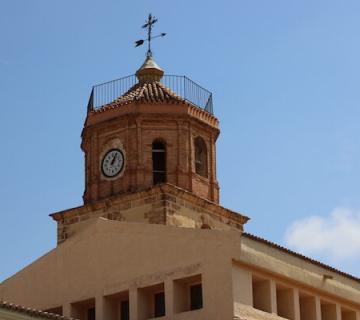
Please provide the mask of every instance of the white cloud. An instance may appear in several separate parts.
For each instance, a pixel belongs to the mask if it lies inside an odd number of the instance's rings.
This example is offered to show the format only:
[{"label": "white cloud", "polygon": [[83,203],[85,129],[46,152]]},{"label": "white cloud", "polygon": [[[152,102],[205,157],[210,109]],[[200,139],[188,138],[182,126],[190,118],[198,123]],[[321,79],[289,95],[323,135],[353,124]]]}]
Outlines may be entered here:
[{"label": "white cloud", "polygon": [[346,259],[360,259],[360,212],[352,209],[339,207],[335,209],[327,216],[311,216],[294,222],[286,231],[285,240],[288,246],[296,250],[310,255],[315,253],[322,255],[327,255],[331,258],[338,261]]}]

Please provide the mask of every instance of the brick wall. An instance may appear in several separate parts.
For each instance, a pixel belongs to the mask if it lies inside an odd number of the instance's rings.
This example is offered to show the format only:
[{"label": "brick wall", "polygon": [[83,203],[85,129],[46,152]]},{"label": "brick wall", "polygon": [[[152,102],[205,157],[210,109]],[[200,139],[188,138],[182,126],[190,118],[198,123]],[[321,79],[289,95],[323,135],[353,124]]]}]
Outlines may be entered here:
[{"label": "brick wall", "polygon": [[[90,203],[114,195],[127,192],[143,190],[152,186],[153,182],[152,169],[152,142],[156,139],[161,139],[166,145],[167,182],[178,186],[200,196],[215,202],[219,202],[219,190],[216,178],[216,157],[215,144],[219,131],[217,127],[217,122],[210,124],[207,118],[201,117],[202,113],[190,114],[188,105],[177,105],[161,106],[149,104],[142,112],[132,112],[137,110],[134,104],[134,111],[128,106],[128,112],[96,122],[92,121],[90,126],[87,119],[83,132],[82,148],[85,153],[85,173],[86,177],[84,197],[84,203]],[[114,179],[108,179],[103,176],[100,169],[102,158],[110,148],[121,148],[125,155],[125,166],[122,174]],[[209,173],[207,178],[197,176],[195,172],[193,140],[200,135],[206,143],[208,152],[208,169]]]}]

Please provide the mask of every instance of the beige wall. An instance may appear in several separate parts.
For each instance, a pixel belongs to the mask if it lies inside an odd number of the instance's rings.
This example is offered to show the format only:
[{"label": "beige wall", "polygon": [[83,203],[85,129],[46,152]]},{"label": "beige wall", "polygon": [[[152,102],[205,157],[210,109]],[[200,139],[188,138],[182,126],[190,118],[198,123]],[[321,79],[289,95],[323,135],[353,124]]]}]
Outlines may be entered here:
[{"label": "beige wall", "polygon": [[76,302],[95,299],[97,320],[102,320],[105,314],[103,297],[129,290],[130,300],[130,308],[133,312],[132,319],[137,319],[134,314],[140,311],[134,306],[139,298],[138,289],[164,282],[168,319],[185,319],[188,312],[176,314],[173,311],[173,287],[174,280],[201,274],[203,285],[204,309],[191,312],[195,319],[232,319],[232,291],[231,262],[233,257],[239,257],[240,247],[240,232],[178,228],[166,226],[111,221],[100,218],[86,223],[82,231],[0,285],[0,296],[17,303],[41,309],[46,309],[62,306],[64,316],[70,316]]},{"label": "beige wall", "polygon": [[[61,307],[65,316],[78,316],[83,319],[85,307],[92,306],[96,307],[97,320],[115,320],[119,297],[124,295],[130,298],[131,320],[141,320],[149,316],[143,294],[153,286],[164,288],[166,300],[166,319],[230,319],[233,315],[251,320],[260,319],[280,319],[279,315],[287,319],[300,320],[360,320],[360,296],[359,283],[329,270],[256,241],[241,236],[241,232],[236,231],[197,229],[139,223],[131,223],[107,220],[103,218],[95,218],[76,224],[77,232],[58,247],[0,285],[0,297],[21,304],[41,309]],[[204,308],[200,310],[183,312],[186,297],[178,296],[179,292],[185,292],[180,284],[200,277],[203,288]],[[324,280],[323,275],[331,272],[333,279]]]},{"label": "beige wall", "polygon": [[[248,320],[257,319],[279,319],[302,320],[335,320],[360,319],[360,303],[357,304],[346,302],[347,296],[334,296],[330,298],[325,293],[310,287],[304,288],[301,283],[295,284],[291,281],[287,282],[276,277],[272,278],[270,273],[261,273],[256,269],[252,269],[239,265],[236,261],[232,269],[233,283],[234,315]],[[304,277],[306,277],[306,271],[304,271]]]},{"label": "beige wall", "polygon": [[[251,269],[263,270],[272,274],[276,277],[302,286],[304,288],[312,288],[312,290],[317,290],[325,295],[337,297],[342,297],[350,303],[358,304],[360,300],[360,282],[353,280],[312,263],[300,258],[276,249],[260,242],[243,237],[242,240],[240,263],[247,266]],[[325,279],[323,275],[329,275],[334,279]]]},{"label": "beige wall", "polygon": [[[280,317],[292,320],[335,320],[360,319],[360,283],[330,270],[322,267],[258,241],[242,237],[241,256],[239,260],[234,260],[232,273],[233,279],[234,315],[241,317],[249,317],[246,319],[275,319]],[[331,275],[332,279],[324,279],[323,274]]]}]

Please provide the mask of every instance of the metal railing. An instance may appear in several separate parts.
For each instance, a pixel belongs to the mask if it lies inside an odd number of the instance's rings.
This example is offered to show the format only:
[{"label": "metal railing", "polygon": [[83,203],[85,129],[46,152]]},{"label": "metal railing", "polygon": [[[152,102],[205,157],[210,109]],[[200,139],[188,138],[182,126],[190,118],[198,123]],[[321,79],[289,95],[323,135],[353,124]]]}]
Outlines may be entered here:
[{"label": "metal railing", "polygon": [[[212,114],[213,114],[213,108],[212,93],[200,86],[190,79],[185,76],[173,75],[164,75],[161,80],[163,84],[185,100],[198,107]],[[135,85],[138,81],[135,75],[132,75],[125,77],[93,86],[88,104],[88,111],[97,110],[110,103],[126,93],[129,89]]]}]

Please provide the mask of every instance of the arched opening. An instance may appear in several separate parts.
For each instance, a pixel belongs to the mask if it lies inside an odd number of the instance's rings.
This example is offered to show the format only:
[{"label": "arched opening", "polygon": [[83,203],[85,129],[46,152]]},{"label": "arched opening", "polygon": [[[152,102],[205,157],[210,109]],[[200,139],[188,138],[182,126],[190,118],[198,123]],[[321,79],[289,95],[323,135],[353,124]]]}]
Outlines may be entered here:
[{"label": "arched opening", "polygon": [[201,137],[196,137],[194,142],[195,148],[195,172],[200,175],[207,178],[208,176],[208,166],[207,153],[207,149],[206,145],[204,141]]},{"label": "arched opening", "polygon": [[155,140],[152,145],[152,151],[153,173],[153,184],[155,185],[161,183],[166,182],[166,148],[165,144],[161,141]]}]

